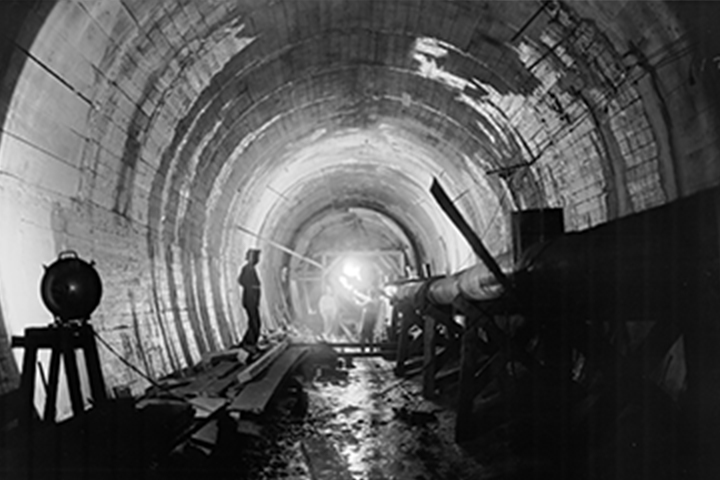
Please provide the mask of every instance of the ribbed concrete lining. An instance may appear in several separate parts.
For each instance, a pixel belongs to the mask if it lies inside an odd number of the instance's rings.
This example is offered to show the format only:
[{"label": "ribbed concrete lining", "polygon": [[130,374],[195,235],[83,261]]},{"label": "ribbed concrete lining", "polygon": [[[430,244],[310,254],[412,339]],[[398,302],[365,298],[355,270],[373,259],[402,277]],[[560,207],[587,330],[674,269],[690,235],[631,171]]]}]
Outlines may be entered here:
[{"label": "ribbed concrete lining", "polygon": [[[718,182],[715,110],[705,108],[715,73],[701,71],[684,52],[691,47],[671,8],[657,2],[610,2],[550,3],[542,12],[540,2],[374,1],[74,1],[60,2],[51,14],[34,10],[34,22],[44,24],[26,56],[18,49],[14,66],[24,66],[10,100],[0,151],[0,212],[10,234],[0,240],[0,303],[12,334],[48,318],[35,293],[42,263],[50,263],[60,249],[74,248],[85,258],[96,259],[107,292],[95,320],[100,331],[132,360],[158,375],[198,360],[203,353],[235,343],[245,330],[235,278],[246,248],[258,242],[235,227],[239,225],[307,254],[343,241],[345,209],[362,208],[373,246],[396,242],[413,248],[412,256],[442,272],[474,263],[468,249],[435,205],[427,190],[436,175],[495,254],[508,249],[508,214],[513,208],[563,207],[569,229],[580,229],[637,211]],[[266,246],[262,274],[275,286],[287,258]],[[111,383],[142,383],[113,358],[106,357]],[[265,315],[285,310],[282,296],[269,294]],[[697,86],[688,85],[687,75],[694,68]]]}]

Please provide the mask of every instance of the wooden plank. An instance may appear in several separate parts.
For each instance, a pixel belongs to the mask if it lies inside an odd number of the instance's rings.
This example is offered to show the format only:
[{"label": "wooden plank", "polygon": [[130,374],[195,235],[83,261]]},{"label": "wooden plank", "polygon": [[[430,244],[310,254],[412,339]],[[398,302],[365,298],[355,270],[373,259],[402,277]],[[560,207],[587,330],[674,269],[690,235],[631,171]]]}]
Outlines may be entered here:
[{"label": "wooden plank", "polygon": [[226,399],[207,397],[195,397],[188,400],[188,401],[195,409],[195,418],[205,418],[209,417],[224,406],[229,401]]},{"label": "wooden plank", "polygon": [[293,366],[300,357],[306,353],[307,349],[300,347],[292,347],[286,349],[282,354],[270,367],[267,372],[261,378],[246,385],[240,393],[234,399],[228,408],[229,410],[259,414],[263,412],[266,407],[268,402],[286,374]]},{"label": "wooden plank", "polygon": [[172,388],[172,392],[177,395],[196,395],[205,391],[207,387],[211,385],[217,380],[225,377],[241,366],[235,361],[224,361],[211,368],[198,374],[192,378],[190,383],[176,388]]},{"label": "wooden plank", "polygon": [[221,390],[236,380],[235,373],[243,366],[236,362],[231,361],[229,362],[223,362],[211,370],[211,374],[201,382],[191,384],[190,387],[194,387],[199,393],[207,395],[214,395],[218,394],[218,390]]},{"label": "wooden plank", "polygon": [[289,344],[288,340],[284,340],[273,347],[264,354],[257,360],[241,371],[237,376],[237,378],[240,384],[244,384],[249,382],[256,377],[275,361],[287,348]]},{"label": "wooden plank", "polygon": [[248,351],[242,348],[234,348],[216,352],[208,353],[203,358],[202,363],[212,365],[222,361],[232,361],[241,364],[245,364],[249,356]]},{"label": "wooden plank", "polygon": [[225,390],[231,385],[237,381],[236,375],[232,373],[224,377],[216,379],[209,383],[205,385],[203,389],[203,393],[208,396],[220,396],[224,394]]},{"label": "wooden plank", "polygon": [[217,441],[219,430],[219,426],[217,420],[212,420],[204,425],[204,426],[192,435],[191,440],[199,443],[202,445],[210,447],[214,447]]}]

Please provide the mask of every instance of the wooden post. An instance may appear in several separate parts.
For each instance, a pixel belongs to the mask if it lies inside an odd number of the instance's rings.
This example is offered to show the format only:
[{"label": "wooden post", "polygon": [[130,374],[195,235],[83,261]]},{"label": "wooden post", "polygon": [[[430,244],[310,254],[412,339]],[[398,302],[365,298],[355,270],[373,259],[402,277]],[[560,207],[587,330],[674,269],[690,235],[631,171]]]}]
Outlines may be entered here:
[{"label": "wooden post", "polygon": [[436,342],[436,336],[435,319],[430,315],[423,315],[424,323],[423,335],[424,343],[423,381],[423,396],[428,399],[435,397],[435,384],[436,362],[435,348]]},{"label": "wooden post", "polygon": [[398,347],[395,371],[396,376],[403,376],[405,373],[405,362],[407,358],[409,349],[409,330],[414,320],[414,316],[412,313],[412,304],[399,304],[396,308],[400,309],[401,318],[400,323],[400,329],[397,342]]},{"label": "wooden post", "polygon": [[458,441],[468,438],[472,430],[472,421],[473,405],[475,389],[474,382],[476,359],[478,355],[477,342],[477,332],[478,316],[468,316],[466,319],[466,324],[461,341],[460,370],[460,374],[458,398],[455,433],[455,440]]}]

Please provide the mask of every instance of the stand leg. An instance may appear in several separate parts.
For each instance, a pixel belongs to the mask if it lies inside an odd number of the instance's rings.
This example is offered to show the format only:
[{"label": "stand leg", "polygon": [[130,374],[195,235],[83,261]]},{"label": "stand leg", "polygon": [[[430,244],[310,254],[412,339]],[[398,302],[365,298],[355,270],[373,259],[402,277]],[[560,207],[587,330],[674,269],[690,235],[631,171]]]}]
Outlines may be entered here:
[{"label": "stand leg", "polygon": [[43,421],[51,423],[54,422],[56,413],[56,404],[58,388],[60,365],[61,356],[56,347],[52,351],[50,365],[47,396],[44,410]]},{"label": "stand leg", "polygon": [[93,403],[97,405],[107,400],[107,395],[101,370],[99,357],[93,331],[91,325],[84,325],[81,334],[83,336],[82,341],[88,373]]},{"label": "stand leg", "polygon": [[33,418],[35,414],[34,405],[35,372],[37,356],[37,347],[26,337],[27,342],[23,356],[23,364],[20,389],[21,389],[24,405],[24,411],[21,418],[21,422],[28,426],[32,423]]},{"label": "stand leg", "polygon": [[63,355],[65,362],[65,371],[67,376],[68,386],[72,407],[74,415],[81,415],[84,411],[84,405],[82,397],[80,379],[78,370],[75,350],[73,346],[73,338],[74,332],[63,330],[61,334],[61,342]]}]

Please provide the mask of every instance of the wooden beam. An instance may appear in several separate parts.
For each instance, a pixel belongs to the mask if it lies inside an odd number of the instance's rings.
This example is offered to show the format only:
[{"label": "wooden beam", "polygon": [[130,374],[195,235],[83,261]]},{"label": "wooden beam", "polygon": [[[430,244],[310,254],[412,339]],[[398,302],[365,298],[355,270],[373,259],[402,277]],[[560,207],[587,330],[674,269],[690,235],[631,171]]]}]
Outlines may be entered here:
[{"label": "wooden beam", "polygon": [[423,396],[429,399],[435,397],[436,351],[435,353],[436,337],[435,319],[430,315],[424,315],[424,327],[423,331],[424,345],[423,380]]},{"label": "wooden beam", "polygon": [[405,373],[405,365],[408,355],[410,338],[409,340],[409,329],[413,322],[409,314],[404,313],[411,311],[407,307],[401,310],[402,316],[400,322],[400,330],[398,334],[398,341],[395,374],[402,377]]},{"label": "wooden beam", "polygon": [[512,285],[510,281],[489,252],[480,238],[470,226],[448,196],[436,178],[432,180],[431,193],[440,206],[470,245],[473,250],[482,260],[501,285],[508,291],[512,291]]},{"label": "wooden beam", "polygon": [[399,303],[395,308],[399,310],[399,313],[402,317],[400,324],[400,331],[398,335],[397,354],[397,363],[395,371],[397,375],[401,376],[405,374],[406,370],[406,363],[411,353],[417,351],[418,341],[423,339],[419,338],[411,340],[409,332],[413,325],[419,325],[421,320],[416,311],[413,302],[404,301]]}]

